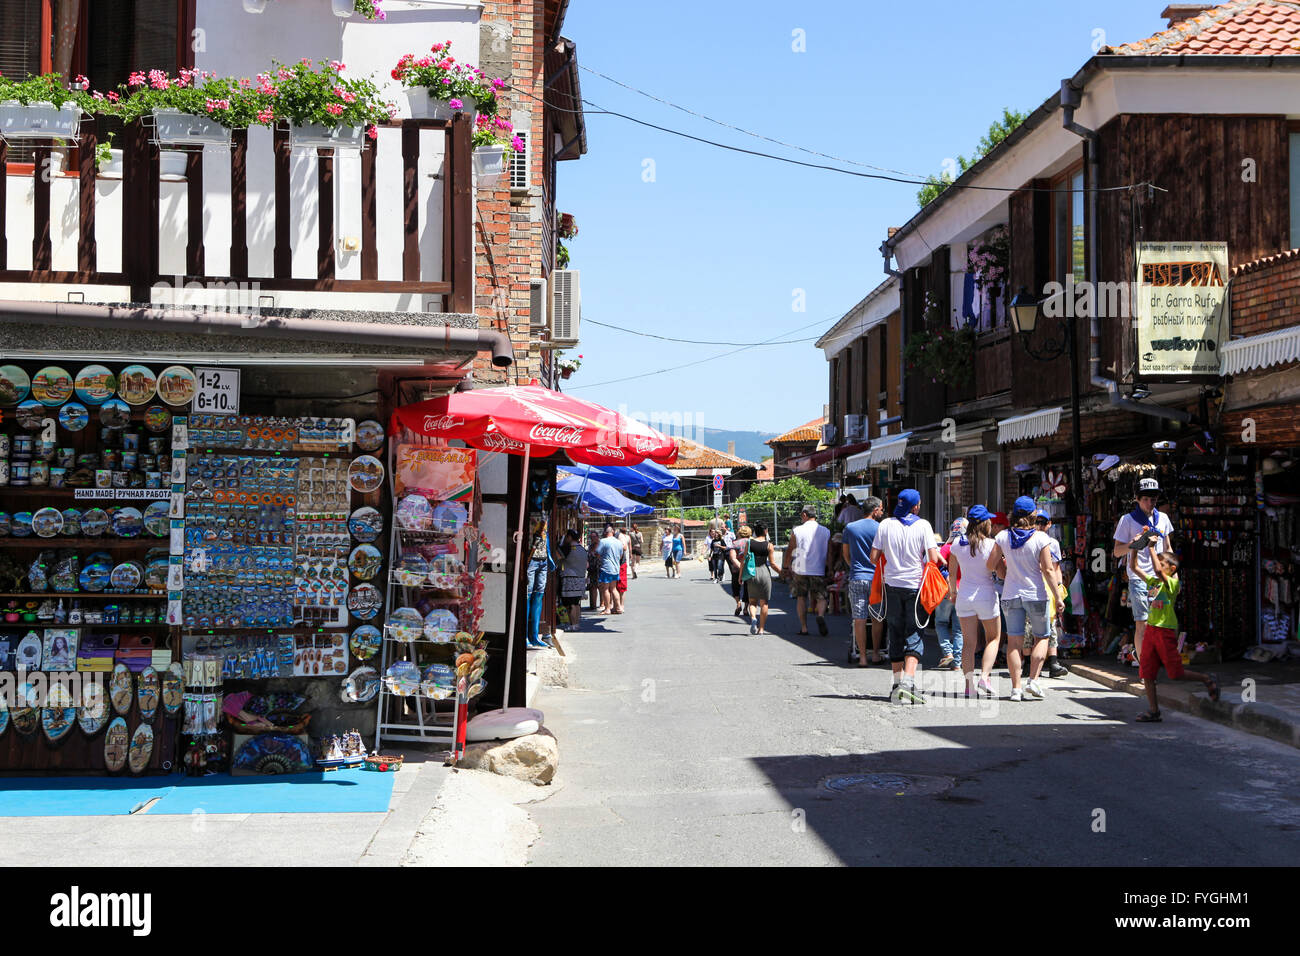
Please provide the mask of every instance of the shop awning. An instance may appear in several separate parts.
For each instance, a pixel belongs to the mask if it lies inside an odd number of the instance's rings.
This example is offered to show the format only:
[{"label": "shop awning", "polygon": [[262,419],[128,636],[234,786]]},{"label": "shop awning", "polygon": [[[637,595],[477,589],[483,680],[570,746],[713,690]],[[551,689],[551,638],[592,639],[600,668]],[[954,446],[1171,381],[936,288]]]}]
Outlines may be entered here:
[{"label": "shop awning", "polygon": [[1012,442],[1054,435],[1059,427],[1062,408],[1058,406],[1040,410],[998,421],[998,444],[1006,444]]},{"label": "shop awning", "polygon": [[858,472],[902,459],[906,452],[909,438],[913,433],[909,431],[893,436],[886,436],[873,440],[868,450],[851,456],[846,463],[847,472]]},{"label": "shop awning", "polygon": [[558,494],[578,496],[581,504],[595,514],[620,516],[652,514],[654,510],[652,506],[627,498],[616,489],[600,481],[571,474],[566,474],[559,479],[556,486]]},{"label": "shop awning", "polygon": [[848,458],[867,449],[870,445],[870,441],[860,441],[852,444],[823,449],[814,453],[789,459],[782,465],[793,473],[805,473],[817,470],[831,461]]},{"label": "shop awning", "polygon": [[1221,364],[1220,375],[1226,376],[1300,360],[1300,326],[1229,341],[1223,344],[1220,349]]},{"label": "shop awning", "polygon": [[621,491],[636,495],[647,495],[663,491],[679,489],[680,483],[668,469],[654,462],[647,461],[637,465],[623,466],[575,465],[563,470],[579,477],[587,476]]}]

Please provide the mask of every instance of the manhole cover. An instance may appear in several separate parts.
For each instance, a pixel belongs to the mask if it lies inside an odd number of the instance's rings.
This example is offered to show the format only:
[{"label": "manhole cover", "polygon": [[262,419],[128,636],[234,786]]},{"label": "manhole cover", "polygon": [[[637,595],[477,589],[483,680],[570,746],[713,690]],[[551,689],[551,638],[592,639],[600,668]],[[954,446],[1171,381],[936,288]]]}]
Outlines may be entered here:
[{"label": "manhole cover", "polygon": [[880,772],[833,776],[823,780],[822,785],[831,792],[842,793],[863,793],[883,795],[930,796],[944,793],[953,788],[955,781],[949,777],[938,775]]}]

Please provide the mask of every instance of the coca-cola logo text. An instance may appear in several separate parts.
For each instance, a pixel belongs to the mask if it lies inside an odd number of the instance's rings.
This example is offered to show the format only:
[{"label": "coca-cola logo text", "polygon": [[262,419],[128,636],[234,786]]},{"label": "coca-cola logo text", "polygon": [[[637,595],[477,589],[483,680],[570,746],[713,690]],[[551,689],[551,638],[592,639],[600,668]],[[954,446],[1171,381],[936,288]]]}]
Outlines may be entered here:
[{"label": "coca-cola logo text", "polygon": [[538,424],[531,426],[528,437],[540,443],[576,446],[582,442],[584,430],[571,426],[550,426],[542,424]]},{"label": "coca-cola logo text", "polygon": [[423,430],[426,432],[447,430],[464,425],[464,420],[456,419],[452,414],[444,414],[442,415],[425,415],[423,423]]},{"label": "coca-cola logo text", "polygon": [[611,459],[624,460],[626,456],[622,449],[606,446],[597,446],[590,451],[597,455]]},{"label": "coca-cola logo text", "polygon": [[506,451],[521,450],[524,444],[499,433],[489,433],[481,438],[480,443],[484,450],[502,450]]}]

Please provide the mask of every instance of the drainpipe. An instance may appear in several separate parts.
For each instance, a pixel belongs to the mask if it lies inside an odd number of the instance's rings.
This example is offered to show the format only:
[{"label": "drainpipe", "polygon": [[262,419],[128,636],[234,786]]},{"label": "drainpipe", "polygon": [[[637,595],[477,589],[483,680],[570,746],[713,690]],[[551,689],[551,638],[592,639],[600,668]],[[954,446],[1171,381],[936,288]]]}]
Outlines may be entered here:
[{"label": "drainpipe", "polygon": [[884,260],[884,271],[889,276],[902,279],[903,275],[901,271],[894,269],[891,265],[892,253],[892,249],[889,245],[889,239],[881,242],[880,251]]},{"label": "drainpipe", "polygon": [[[1061,81],[1060,102],[1063,113],[1063,127],[1085,140],[1089,187],[1087,197],[1087,260],[1088,280],[1095,293],[1097,286],[1097,187],[1099,183],[1099,133],[1074,121],[1075,111],[1081,105],[1082,89],[1074,87],[1069,79]],[[1106,389],[1111,407],[1188,424],[1193,417],[1186,411],[1141,403],[1122,398],[1119,391],[1119,383],[1102,375],[1100,369],[1100,320],[1094,307],[1090,321],[1089,352],[1089,380],[1092,385]]]}]

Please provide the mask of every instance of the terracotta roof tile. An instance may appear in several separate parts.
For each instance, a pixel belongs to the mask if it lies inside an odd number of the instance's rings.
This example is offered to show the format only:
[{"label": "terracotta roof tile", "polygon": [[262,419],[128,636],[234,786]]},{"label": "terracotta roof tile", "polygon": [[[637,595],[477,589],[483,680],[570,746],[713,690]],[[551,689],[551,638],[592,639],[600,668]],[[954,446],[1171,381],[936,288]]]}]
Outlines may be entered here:
[{"label": "terracotta roof tile", "polygon": [[1300,3],[1295,0],[1232,0],[1143,40],[1108,48],[1102,52],[1114,55],[1171,55],[1192,54],[1215,55],[1293,55],[1300,52]]},{"label": "terracotta roof tile", "polygon": [[684,438],[676,439],[678,450],[678,459],[671,467],[675,469],[710,468],[728,468],[732,469],[749,468],[759,468],[758,464],[708,447]]},{"label": "terracotta roof tile", "polygon": [[824,416],[794,428],[765,442],[770,446],[782,443],[813,441],[821,442],[821,426],[828,423],[828,419]]}]

